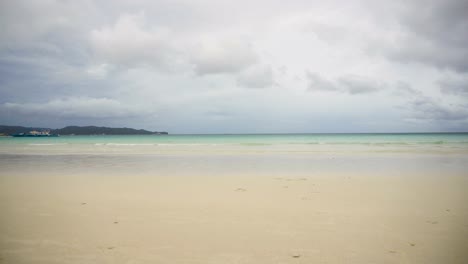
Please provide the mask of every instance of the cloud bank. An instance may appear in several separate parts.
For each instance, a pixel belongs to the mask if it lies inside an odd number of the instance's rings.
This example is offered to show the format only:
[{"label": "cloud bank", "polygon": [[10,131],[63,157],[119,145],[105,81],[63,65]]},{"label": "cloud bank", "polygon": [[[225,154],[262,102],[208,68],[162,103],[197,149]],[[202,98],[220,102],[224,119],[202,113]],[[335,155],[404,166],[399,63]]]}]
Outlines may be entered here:
[{"label": "cloud bank", "polygon": [[465,0],[377,2],[368,0],[338,1],[296,1],[288,2],[260,0],[252,1],[96,1],[18,1],[1,1],[0,9],[0,124],[59,127],[72,123],[134,127],[178,133],[327,132],[468,131],[467,111],[468,101],[468,4]]}]

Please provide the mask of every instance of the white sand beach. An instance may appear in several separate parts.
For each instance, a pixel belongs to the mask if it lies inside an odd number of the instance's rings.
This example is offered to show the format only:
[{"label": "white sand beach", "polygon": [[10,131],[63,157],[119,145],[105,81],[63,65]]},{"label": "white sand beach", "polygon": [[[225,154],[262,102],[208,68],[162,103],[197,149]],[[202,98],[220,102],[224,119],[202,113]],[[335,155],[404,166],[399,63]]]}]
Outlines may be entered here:
[{"label": "white sand beach", "polygon": [[121,175],[113,177],[109,175],[1,175],[0,180],[0,263],[465,263],[468,259],[468,207],[467,201],[468,178],[461,175],[357,175],[350,173],[338,175],[287,175],[274,177],[250,175],[227,176],[199,175],[173,177]]}]

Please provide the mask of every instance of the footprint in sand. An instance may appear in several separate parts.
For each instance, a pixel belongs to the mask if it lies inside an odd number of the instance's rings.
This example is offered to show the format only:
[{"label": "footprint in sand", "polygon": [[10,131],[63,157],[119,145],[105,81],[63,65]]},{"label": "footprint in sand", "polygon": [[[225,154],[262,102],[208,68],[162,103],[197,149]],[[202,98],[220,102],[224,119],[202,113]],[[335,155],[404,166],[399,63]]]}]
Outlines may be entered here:
[{"label": "footprint in sand", "polygon": [[115,220],[114,224],[118,224],[120,222],[116,221]]},{"label": "footprint in sand", "polygon": [[410,246],[414,247],[415,245],[415,243],[410,243],[409,242]]}]

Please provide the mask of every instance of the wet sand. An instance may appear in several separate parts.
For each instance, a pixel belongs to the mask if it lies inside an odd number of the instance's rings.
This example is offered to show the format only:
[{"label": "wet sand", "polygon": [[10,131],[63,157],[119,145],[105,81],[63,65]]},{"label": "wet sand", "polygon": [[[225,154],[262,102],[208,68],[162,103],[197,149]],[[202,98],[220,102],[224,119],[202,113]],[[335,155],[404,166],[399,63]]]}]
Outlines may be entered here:
[{"label": "wet sand", "polygon": [[360,174],[344,173],[333,175],[311,174],[271,175],[233,175],[220,177],[216,175],[164,176],[122,174],[117,176],[88,174],[74,175],[12,175],[3,173],[0,177],[0,263],[468,263],[468,177],[461,175],[402,175],[377,172],[374,174]]}]

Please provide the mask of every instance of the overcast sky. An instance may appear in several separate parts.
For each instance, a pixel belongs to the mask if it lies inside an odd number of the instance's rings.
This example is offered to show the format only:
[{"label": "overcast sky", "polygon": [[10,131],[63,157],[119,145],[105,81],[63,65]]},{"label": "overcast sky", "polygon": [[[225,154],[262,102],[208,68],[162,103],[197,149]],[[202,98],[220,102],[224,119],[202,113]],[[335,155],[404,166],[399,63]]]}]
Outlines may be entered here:
[{"label": "overcast sky", "polygon": [[49,127],[55,128],[70,125],[124,126],[177,133],[274,133],[297,132],[369,132],[468,131],[468,0],[410,1],[353,1],[193,0],[153,1],[149,0],[75,1],[62,0],[26,1],[0,1],[0,124]]}]

